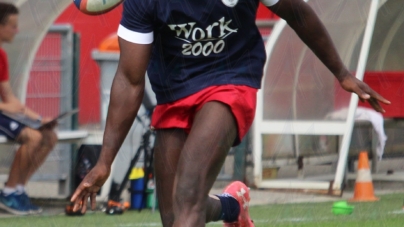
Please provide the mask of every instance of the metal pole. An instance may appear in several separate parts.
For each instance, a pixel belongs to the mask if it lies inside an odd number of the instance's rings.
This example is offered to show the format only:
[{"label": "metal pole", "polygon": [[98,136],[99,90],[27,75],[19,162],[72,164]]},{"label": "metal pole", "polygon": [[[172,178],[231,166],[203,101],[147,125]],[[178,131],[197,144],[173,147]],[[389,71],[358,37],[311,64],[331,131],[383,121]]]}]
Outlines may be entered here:
[{"label": "metal pole", "polygon": [[[340,152],[339,159],[334,180],[333,189],[337,190],[341,189],[341,186],[343,181],[346,165],[347,156],[348,156],[349,147],[351,140],[352,132],[354,121],[354,116],[356,109],[358,101],[358,96],[352,93],[347,118],[347,122],[343,140],[342,141]],[[365,32],[362,45],[359,59],[358,64],[356,76],[359,80],[362,80],[364,75],[365,70],[368,57],[369,50],[371,42],[378,11],[379,0],[372,0]]]}]

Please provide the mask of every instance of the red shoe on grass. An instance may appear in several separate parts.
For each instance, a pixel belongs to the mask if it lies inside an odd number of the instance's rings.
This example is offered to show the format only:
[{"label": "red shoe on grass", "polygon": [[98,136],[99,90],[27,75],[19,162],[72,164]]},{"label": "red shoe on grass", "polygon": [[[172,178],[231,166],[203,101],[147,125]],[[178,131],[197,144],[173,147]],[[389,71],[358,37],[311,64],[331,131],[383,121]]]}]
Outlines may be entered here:
[{"label": "red shoe on grass", "polygon": [[250,197],[249,192],[249,188],[243,183],[239,181],[235,181],[230,184],[224,189],[224,193],[227,193],[234,197],[238,202],[240,206],[240,211],[237,222],[228,223],[224,223],[224,227],[254,227],[253,221],[251,219],[248,212],[249,208]]}]

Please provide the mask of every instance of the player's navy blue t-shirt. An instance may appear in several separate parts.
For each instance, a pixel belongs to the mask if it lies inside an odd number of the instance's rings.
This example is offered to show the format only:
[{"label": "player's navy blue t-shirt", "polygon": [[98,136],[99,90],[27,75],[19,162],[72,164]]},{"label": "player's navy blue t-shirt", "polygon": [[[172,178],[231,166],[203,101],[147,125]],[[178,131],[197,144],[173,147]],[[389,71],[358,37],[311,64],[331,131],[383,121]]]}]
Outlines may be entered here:
[{"label": "player's navy blue t-shirt", "polygon": [[[147,72],[154,92],[155,92],[158,104],[169,103],[197,92],[209,86],[229,84],[250,86],[256,88],[260,88],[265,60],[265,50],[262,38],[255,24],[256,12],[260,0],[125,0],[122,20],[118,30],[118,36],[130,42],[144,44],[153,43],[153,47],[151,59]],[[265,5],[270,6],[278,2],[278,0],[261,0]]]}]

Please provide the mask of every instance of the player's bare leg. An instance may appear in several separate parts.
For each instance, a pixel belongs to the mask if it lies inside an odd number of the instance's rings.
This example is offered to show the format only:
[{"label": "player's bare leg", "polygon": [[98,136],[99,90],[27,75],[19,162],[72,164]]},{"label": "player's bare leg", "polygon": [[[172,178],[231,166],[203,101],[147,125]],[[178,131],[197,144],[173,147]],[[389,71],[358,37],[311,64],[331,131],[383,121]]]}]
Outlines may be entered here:
[{"label": "player's bare leg", "polygon": [[43,139],[42,135],[39,131],[29,128],[24,128],[21,132],[17,139],[17,141],[22,144],[17,151],[14,159],[10,169],[9,177],[7,181],[6,186],[7,187],[13,188],[17,186],[17,184],[25,184],[25,180],[28,176],[30,170],[31,162],[32,155],[35,155],[35,152],[40,148],[42,139]]},{"label": "player's bare leg", "polygon": [[45,129],[40,131],[42,138],[40,147],[36,150],[34,154],[31,154],[29,169],[22,183],[25,185],[29,180],[31,177],[38,169],[44,162],[49,154],[57,143],[57,136],[53,129]]},{"label": "player's bare leg", "polygon": [[156,181],[156,187],[160,214],[162,221],[163,227],[172,227],[174,219],[172,196],[173,192],[173,185],[179,157],[187,136],[183,129],[176,129],[169,129],[157,130],[156,135],[156,139],[154,147],[154,165]]},{"label": "player's bare leg", "polygon": [[[221,168],[229,150],[234,142],[237,134],[237,129],[236,122],[230,109],[228,106],[219,102],[207,102],[195,116],[192,128],[181,152],[177,167],[174,185],[173,203],[174,217],[174,227],[194,227],[205,226],[207,214],[210,210],[211,204],[215,202],[220,205],[217,200],[209,199],[208,194]],[[221,215],[219,210],[216,217]]]},{"label": "player's bare leg", "polygon": [[[162,130],[157,130],[156,141],[154,148],[155,159],[155,169],[157,193],[159,204],[159,209],[162,222],[164,227],[169,227],[173,226],[174,219],[173,202],[173,188],[177,165],[180,154],[186,139],[188,135],[181,129],[166,129]],[[206,197],[211,202],[207,202],[208,208],[207,206],[206,222],[212,221],[217,219],[221,210],[221,206],[220,201],[216,198]]]}]

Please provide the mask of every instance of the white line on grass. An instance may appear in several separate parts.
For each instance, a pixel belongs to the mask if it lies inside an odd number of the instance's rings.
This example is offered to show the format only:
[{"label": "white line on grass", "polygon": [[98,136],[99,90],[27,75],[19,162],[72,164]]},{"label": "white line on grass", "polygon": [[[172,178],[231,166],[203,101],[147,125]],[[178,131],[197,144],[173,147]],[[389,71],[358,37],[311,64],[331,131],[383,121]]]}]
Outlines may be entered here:
[{"label": "white line on grass", "polygon": [[389,212],[387,213],[391,214],[404,214],[404,210],[398,210]]}]

